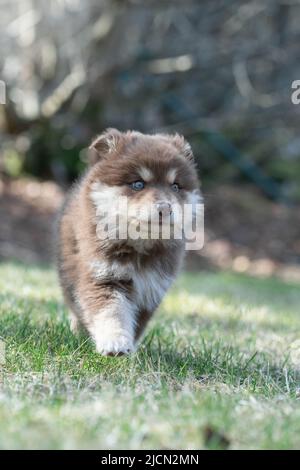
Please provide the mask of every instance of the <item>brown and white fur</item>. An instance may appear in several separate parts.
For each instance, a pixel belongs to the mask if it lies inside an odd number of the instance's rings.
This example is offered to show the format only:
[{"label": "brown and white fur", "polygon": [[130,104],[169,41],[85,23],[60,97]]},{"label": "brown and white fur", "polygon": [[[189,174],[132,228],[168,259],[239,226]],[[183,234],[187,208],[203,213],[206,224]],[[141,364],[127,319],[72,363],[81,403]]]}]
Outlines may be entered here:
[{"label": "brown and white fur", "polygon": [[[172,213],[172,204],[198,202],[200,197],[199,186],[192,152],[190,146],[181,136],[160,134],[146,135],[133,131],[123,133],[113,129],[108,129],[93,142],[90,148],[91,166],[78,184],[73,187],[64,205],[59,226],[59,246],[58,269],[65,300],[70,309],[71,329],[75,333],[81,325],[86,329],[95,342],[97,351],[103,355],[122,355],[134,351],[136,343],[153,313],[160,303],[179,270],[184,255],[184,240],[98,239],[97,228],[102,221],[98,218],[98,210],[109,209],[118,196],[127,196],[129,212],[133,214],[132,219],[138,221],[139,213],[154,204],[160,214],[165,211]],[[139,191],[132,190],[132,184],[136,181],[144,181],[144,189]],[[149,221],[139,220],[142,224]]]}]

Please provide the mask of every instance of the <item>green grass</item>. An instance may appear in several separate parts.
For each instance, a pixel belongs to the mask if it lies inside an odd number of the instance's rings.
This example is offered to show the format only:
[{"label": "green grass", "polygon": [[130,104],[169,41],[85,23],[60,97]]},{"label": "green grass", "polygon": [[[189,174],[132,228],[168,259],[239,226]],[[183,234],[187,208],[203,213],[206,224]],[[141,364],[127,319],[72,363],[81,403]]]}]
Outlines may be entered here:
[{"label": "green grass", "polygon": [[182,275],[169,293],[147,329],[146,335],[137,353],[127,358],[103,358],[96,354],[90,341],[84,337],[78,339],[71,334],[61,296],[53,270],[26,266],[15,263],[0,264],[0,336],[5,342],[5,362],[0,368],[0,448],[222,448],[226,437],[230,448],[300,448],[300,392],[300,351],[295,346],[300,337],[300,285],[284,283],[274,279],[260,280],[229,273],[203,273]]}]

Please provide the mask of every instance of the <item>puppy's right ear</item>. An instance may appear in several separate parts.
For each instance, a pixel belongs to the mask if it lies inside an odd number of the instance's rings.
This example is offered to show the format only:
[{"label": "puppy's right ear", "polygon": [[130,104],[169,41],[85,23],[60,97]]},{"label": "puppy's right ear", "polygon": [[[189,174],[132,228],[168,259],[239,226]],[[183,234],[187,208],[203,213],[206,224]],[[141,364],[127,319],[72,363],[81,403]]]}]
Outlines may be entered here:
[{"label": "puppy's right ear", "polygon": [[110,154],[117,151],[120,147],[121,142],[122,138],[122,133],[116,129],[110,128],[103,133],[95,139],[92,143],[89,148],[88,155],[88,161],[90,165],[93,165],[99,161],[103,158],[105,158]]}]

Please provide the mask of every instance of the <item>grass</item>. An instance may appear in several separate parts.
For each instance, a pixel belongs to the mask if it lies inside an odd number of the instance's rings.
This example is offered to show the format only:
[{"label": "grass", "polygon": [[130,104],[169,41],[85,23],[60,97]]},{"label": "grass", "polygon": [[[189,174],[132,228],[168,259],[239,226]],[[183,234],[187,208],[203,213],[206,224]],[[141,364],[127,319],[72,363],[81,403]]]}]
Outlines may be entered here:
[{"label": "grass", "polygon": [[300,350],[298,341],[300,337],[300,285],[284,283],[275,279],[261,280],[229,273],[211,273],[183,274],[169,293],[147,330],[146,335],[137,353],[129,358],[103,358],[96,354],[90,341],[84,337],[78,339],[71,334],[61,296],[53,270],[12,263],[0,264],[0,336],[5,342],[5,361],[0,368],[0,448],[149,448],[219,448],[300,449]]}]

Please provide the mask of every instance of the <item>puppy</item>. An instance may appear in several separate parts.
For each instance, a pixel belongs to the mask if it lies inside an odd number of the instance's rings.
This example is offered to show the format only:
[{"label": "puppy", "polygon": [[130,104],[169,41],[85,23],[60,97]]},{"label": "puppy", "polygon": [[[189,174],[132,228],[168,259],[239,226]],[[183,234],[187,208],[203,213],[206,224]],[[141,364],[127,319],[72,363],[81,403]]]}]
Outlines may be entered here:
[{"label": "puppy", "polygon": [[[70,310],[71,330],[76,333],[81,325],[86,329],[94,341],[98,352],[103,355],[123,355],[134,351],[136,343],[150,318],[177,274],[183,259],[185,244],[184,237],[162,237],[162,229],[169,224],[173,232],[179,224],[174,208],[182,208],[186,204],[197,204],[201,199],[198,180],[191,148],[181,135],[146,135],[133,131],[122,133],[114,129],[109,129],[93,141],[89,151],[91,165],[87,172],[71,191],[65,202],[59,224],[59,246],[58,269],[65,300]],[[127,204],[126,210],[120,206],[119,201]],[[157,229],[155,234],[151,237],[153,227]]]}]

